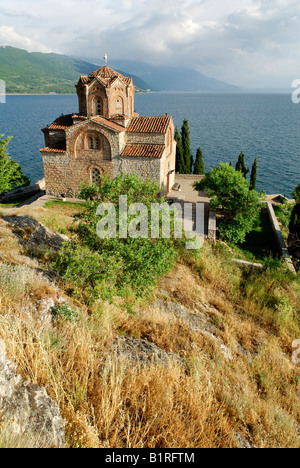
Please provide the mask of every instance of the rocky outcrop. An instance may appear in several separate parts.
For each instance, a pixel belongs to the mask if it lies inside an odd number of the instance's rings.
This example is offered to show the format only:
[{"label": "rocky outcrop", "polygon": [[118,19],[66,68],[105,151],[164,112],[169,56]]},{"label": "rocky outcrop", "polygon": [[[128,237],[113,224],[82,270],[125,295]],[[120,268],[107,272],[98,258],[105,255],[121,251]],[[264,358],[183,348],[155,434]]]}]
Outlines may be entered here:
[{"label": "rocky outcrop", "polygon": [[58,407],[55,403],[48,395],[46,390],[35,384],[30,383],[17,374],[15,365],[6,359],[4,345],[0,341],[0,419],[1,423],[0,432],[4,430],[12,436],[26,436],[26,440],[30,441],[30,446],[35,448],[46,447],[63,447],[64,443],[64,422],[60,414]]},{"label": "rocky outcrop", "polygon": [[116,355],[119,360],[121,358],[130,367],[145,367],[154,364],[166,365],[166,366],[172,362],[181,362],[180,357],[176,354],[167,352],[147,340],[124,336],[116,339],[112,349],[111,357]]},{"label": "rocky outcrop", "polygon": [[4,221],[10,225],[14,234],[18,237],[21,245],[26,248],[31,247],[37,247],[40,249],[51,249],[57,251],[61,248],[63,242],[69,239],[64,235],[55,233],[49,229],[41,223],[29,217],[25,216],[12,216],[10,217],[5,217]]},{"label": "rocky outcrop", "polygon": [[[179,320],[186,324],[191,331],[203,333],[208,338],[216,342],[227,361],[232,361],[234,358],[230,349],[216,336],[217,330],[215,326],[211,322],[208,316],[202,311],[198,309],[191,310],[181,304],[176,303],[159,299],[152,303],[156,308],[157,306],[163,315],[175,316]],[[205,311],[205,304],[200,305]],[[237,354],[242,354],[242,353],[237,350]],[[215,309],[214,313],[218,313]]]}]

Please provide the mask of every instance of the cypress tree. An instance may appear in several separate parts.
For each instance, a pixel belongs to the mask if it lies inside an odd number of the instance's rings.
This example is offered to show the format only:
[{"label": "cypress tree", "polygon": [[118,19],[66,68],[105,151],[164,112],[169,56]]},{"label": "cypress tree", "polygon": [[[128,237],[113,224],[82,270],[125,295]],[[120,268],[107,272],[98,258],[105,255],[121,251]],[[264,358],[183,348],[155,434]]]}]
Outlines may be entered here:
[{"label": "cypress tree", "polygon": [[257,170],[258,160],[256,157],[253,165],[250,179],[250,190],[256,190],[257,178]]},{"label": "cypress tree", "polygon": [[236,171],[242,172],[245,178],[247,178],[247,173],[249,172],[249,168],[246,168],[245,163],[245,156],[243,152],[241,152],[239,156],[238,161],[236,165]]},{"label": "cypress tree", "polygon": [[191,149],[190,144],[190,137],[189,124],[187,119],[184,119],[181,132],[183,151],[184,160],[185,166],[185,174],[191,174],[193,165],[193,161]]},{"label": "cypress tree", "polygon": [[200,146],[197,151],[196,158],[194,166],[194,172],[192,172],[196,175],[203,175],[205,172],[204,164],[203,159],[203,152]]},{"label": "cypress tree", "polygon": [[184,158],[183,147],[181,137],[177,127],[177,125],[175,131],[175,135],[174,137],[177,144],[176,147],[176,173],[180,174],[184,174],[185,172],[185,163]]}]

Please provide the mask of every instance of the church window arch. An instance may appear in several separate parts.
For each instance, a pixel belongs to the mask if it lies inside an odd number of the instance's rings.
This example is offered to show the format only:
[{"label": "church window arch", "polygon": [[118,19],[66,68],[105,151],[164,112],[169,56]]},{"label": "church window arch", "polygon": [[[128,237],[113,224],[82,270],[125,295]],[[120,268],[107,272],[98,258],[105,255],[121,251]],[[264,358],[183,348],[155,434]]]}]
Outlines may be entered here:
[{"label": "church window arch", "polygon": [[99,186],[100,184],[101,173],[99,169],[95,167],[94,166],[91,170],[91,182]]},{"label": "church window arch", "polygon": [[114,94],[111,99],[110,103],[111,111],[112,114],[118,114],[122,115],[125,113],[125,109],[124,98],[119,94]]},{"label": "church window arch", "polygon": [[88,147],[88,149],[93,150],[100,150],[100,141],[98,137],[94,135],[89,135],[87,139]]},{"label": "church window arch", "polygon": [[103,115],[103,102],[101,98],[100,97],[96,97],[94,101],[94,111],[95,115]]}]

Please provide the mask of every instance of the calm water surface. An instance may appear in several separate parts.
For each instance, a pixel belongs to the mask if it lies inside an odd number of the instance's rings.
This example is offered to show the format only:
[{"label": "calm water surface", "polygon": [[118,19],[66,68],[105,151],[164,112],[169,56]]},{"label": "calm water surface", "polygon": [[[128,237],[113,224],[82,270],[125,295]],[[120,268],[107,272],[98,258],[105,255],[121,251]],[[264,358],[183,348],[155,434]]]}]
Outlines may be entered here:
[{"label": "calm water surface", "polygon": [[[269,193],[280,193],[290,196],[294,188],[300,181],[300,105],[293,104],[289,95],[248,95],[244,94],[228,95],[177,93],[153,93],[136,95],[135,104],[136,111],[143,115],[172,115],[176,126],[181,127],[183,118],[189,119],[192,149],[194,156],[199,145],[203,150],[206,171],[223,161],[235,164],[241,151],[246,154],[246,162],[250,169],[255,158],[259,157],[258,190],[265,190]],[[7,104],[0,104],[0,134],[12,135],[13,139],[9,146],[11,157],[21,164],[23,171],[34,182],[43,177],[43,170],[41,156],[38,150],[45,145],[42,130],[60,115],[78,111],[77,95],[53,96],[7,96]]]}]

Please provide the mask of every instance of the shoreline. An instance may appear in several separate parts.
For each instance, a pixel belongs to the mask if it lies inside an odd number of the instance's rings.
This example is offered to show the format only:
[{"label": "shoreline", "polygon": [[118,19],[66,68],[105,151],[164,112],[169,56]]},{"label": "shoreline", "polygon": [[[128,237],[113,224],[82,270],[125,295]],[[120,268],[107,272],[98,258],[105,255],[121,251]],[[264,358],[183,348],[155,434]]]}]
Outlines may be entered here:
[{"label": "shoreline", "polygon": [[[193,94],[216,95],[236,95],[234,96],[243,95],[249,95],[264,96],[268,95],[285,96],[290,95],[289,91],[284,92],[284,91],[279,92],[268,90],[264,91],[256,90],[248,90],[246,89],[233,92],[234,91],[207,91],[203,90],[195,91],[190,91],[166,90],[136,91],[135,94]],[[10,93],[6,92],[5,96],[77,96],[76,92],[72,93],[14,93]]]},{"label": "shoreline", "polygon": [[[77,96],[76,92],[74,93],[7,93],[4,95],[9,96],[52,96],[50,97],[57,96]],[[161,92],[159,91],[136,91],[136,94],[149,94],[155,92]]]}]

